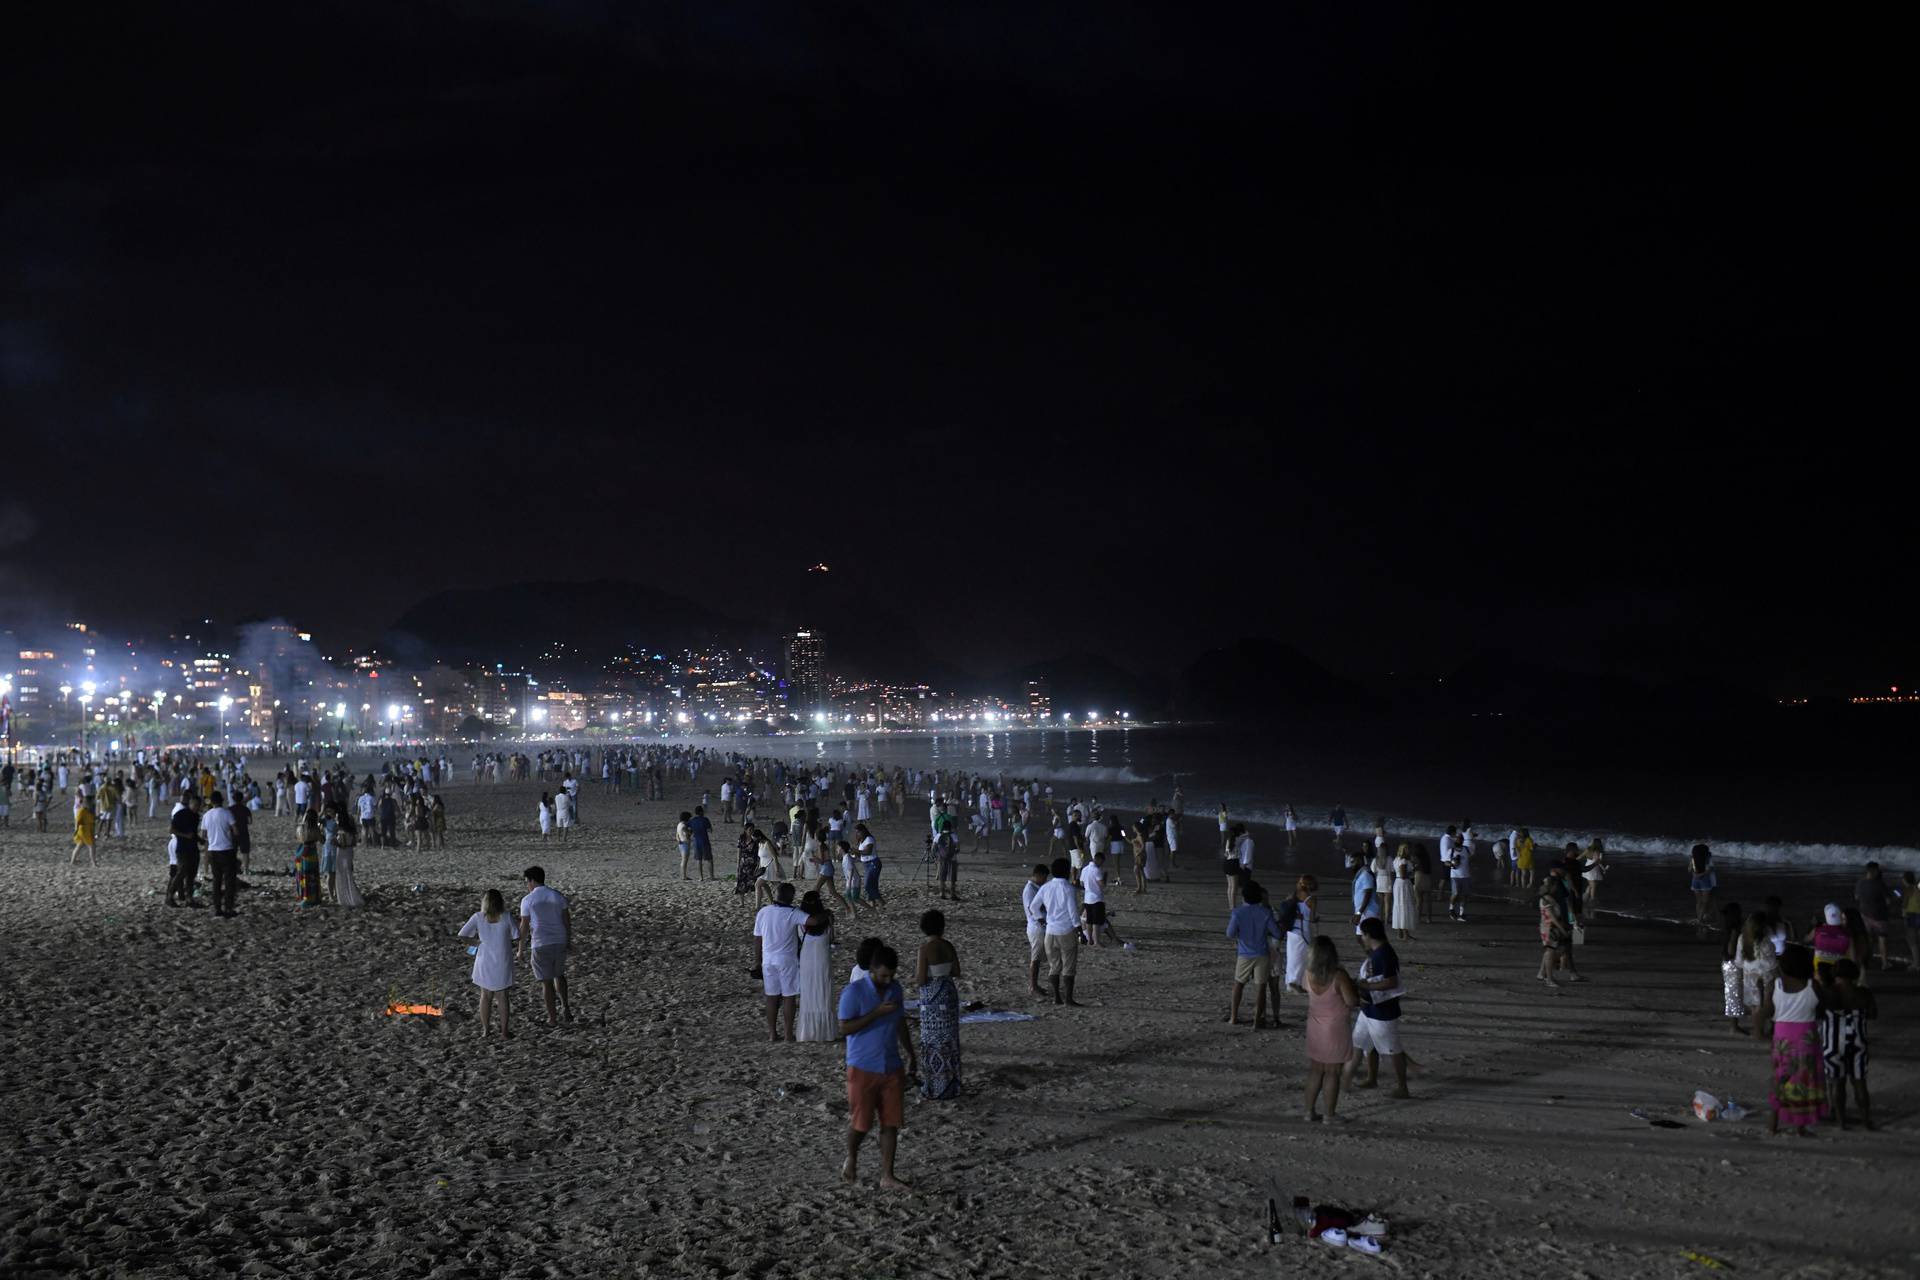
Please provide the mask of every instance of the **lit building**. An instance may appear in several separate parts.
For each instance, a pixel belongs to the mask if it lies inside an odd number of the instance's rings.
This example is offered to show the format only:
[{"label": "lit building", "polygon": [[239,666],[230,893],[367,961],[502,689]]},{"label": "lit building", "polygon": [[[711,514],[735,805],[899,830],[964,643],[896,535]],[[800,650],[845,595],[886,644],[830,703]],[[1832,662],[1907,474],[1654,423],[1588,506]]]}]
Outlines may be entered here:
[{"label": "lit building", "polygon": [[824,705],[826,693],[824,676],[826,648],[823,632],[813,628],[800,628],[787,640],[785,677],[788,687],[788,703],[790,712],[804,716]]},{"label": "lit building", "polygon": [[1027,705],[1029,716],[1035,720],[1047,719],[1051,714],[1051,703],[1048,683],[1044,680],[1029,680],[1026,685]]}]

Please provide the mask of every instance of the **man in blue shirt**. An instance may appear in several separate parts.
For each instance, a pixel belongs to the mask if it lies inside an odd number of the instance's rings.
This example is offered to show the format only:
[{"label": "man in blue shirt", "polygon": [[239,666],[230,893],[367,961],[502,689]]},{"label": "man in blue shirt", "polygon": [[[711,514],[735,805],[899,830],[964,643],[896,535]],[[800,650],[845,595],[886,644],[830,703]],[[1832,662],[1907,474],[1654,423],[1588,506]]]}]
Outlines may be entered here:
[{"label": "man in blue shirt", "polygon": [[687,824],[693,857],[701,872],[700,879],[713,879],[712,824],[704,812],[704,806],[696,806],[692,817]]},{"label": "man in blue shirt", "polygon": [[[1362,920],[1359,929],[1370,951],[1354,983],[1365,1000],[1353,1031],[1353,1055],[1347,1067],[1347,1088],[1377,1088],[1380,1060],[1384,1054],[1392,1064],[1396,1083],[1392,1096],[1398,1098],[1410,1097],[1406,1084],[1407,1060],[1400,1037],[1400,998],[1405,994],[1400,979],[1397,954],[1388,942],[1385,925],[1376,915]],[[1368,1067],[1368,1078],[1357,1083],[1352,1079],[1364,1057]]]},{"label": "man in blue shirt", "polygon": [[890,947],[877,947],[864,978],[844,988],[838,1004],[839,1027],[846,1040],[847,1086],[851,1121],[842,1178],[849,1183],[857,1181],[857,1157],[863,1141],[878,1119],[883,1167],[879,1186],[892,1191],[910,1188],[893,1174],[898,1133],[904,1118],[904,1082],[901,1049],[915,1074],[918,1068],[917,1055],[902,1014],[905,993],[894,979],[899,957]]},{"label": "man in blue shirt", "polygon": [[1249,880],[1242,890],[1243,902],[1232,911],[1225,933],[1236,941],[1236,967],[1230,1002],[1229,1025],[1240,1025],[1238,1013],[1245,985],[1254,983],[1257,993],[1255,1028],[1263,1026],[1266,1020],[1266,1006],[1270,972],[1270,944],[1281,940],[1280,931],[1271,911],[1264,902],[1264,890]]}]

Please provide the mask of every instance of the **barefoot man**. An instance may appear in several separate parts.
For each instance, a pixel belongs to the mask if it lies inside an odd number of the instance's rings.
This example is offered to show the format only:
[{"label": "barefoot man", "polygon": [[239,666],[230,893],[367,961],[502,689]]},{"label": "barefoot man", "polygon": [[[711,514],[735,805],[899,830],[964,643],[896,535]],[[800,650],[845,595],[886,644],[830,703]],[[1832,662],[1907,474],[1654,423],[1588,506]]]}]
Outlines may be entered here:
[{"label": "barefoot man", "polygon": [[521,946],[531,949],[533,976],[542,983],[548,1025],[558,1026],[562,1016],[567,1023],[572,1021],[565,964],[571,945],[572,928],[569,902],[564,896],[546,885],[544,869],[534,865],[523,872],[528,892],[519,907],[522,921]]},{"label": "barefoot man", "polygon": [[879,946],[868,965],[866,976],[848,985],[841,994],[838,1011],[840,1029],[846,1040],[847,1085],[850,1121],[842,1178],[849,1183],[856,1182],[859,1147],[878,1119],[882,1165],[881,1188],[906,1191],[909,1186],[894,1175],[897,1139],[904,1115],[904,1083],[901,1050],[915,1073],[918,1069],[917,1055],[902,1014],[905,993],[894,979],[899,959],[891,947]]}]

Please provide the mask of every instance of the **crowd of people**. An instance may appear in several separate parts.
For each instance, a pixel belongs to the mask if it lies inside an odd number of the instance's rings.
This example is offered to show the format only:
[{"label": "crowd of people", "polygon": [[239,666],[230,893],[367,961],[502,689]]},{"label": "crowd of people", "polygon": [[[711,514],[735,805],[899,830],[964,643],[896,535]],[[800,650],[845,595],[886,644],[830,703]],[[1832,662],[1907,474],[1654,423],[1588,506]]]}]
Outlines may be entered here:
[{"label": "crowd of people", "polygon": [[[917,851],[929,898],[959,902],[962,852],[1024,853],[1035,813],[1045,813],[1046,858],[1034,862],[1021,892],[1028,994],[1078,1009],[1080,949],[1122,945],[1109,895],[1170,883],[1179,867],[1184,795],[1123,812],[1092,797],[1058,796],[1049,783],[953,770],[791,762],[677,743],[476,754],[473,783],[539,782],[539,835],[564,840],[581,822],[582,793],[598,782],[597,803],[663,801],[672,779],[702,790],[674,827],[682,880],[715,881],[716,825],[738,829],[730,893],[752,904],[752,972],[771,1042],[845,1042],[850,1125],[844,1174],[853,1178],[866,1134],[878,1129],[884,1185],[901,1185],[893,1168],[908,1083],[930,1101],[962,1097],[960,956],[942,909],[924,910],[911,975],[881,936],[863,937],[845,983],[833,980],[842,917],[881,916],[888,902],[876,824],[925,803],[926,831]],[[1338,1120],[1342,1090],[1376,1088],[1385,1064],[1394,1098],[1409,1097],[1402,1005],[1407,994],[1398,950],[1441,917],[1468,924],[1481,839],[1470,821],[1447,827],[1437,840],[1390,840],[1383,822],[1350,844],[1346,811],[1336,805],[1326,820],[1350,887],[1350,909],[1323,914],[1317,876],[1297,873],[1279,890],[1258,879],[1254,831],[1221,806],[1217,827],[1234,964],[1224,1021],[1235,1027],[1276,1028],[1286,993],[1303,999],[1307,1071],[1301,1112],[1307,1121]],[[242,752],[109,762],[69,752],[0,776],[0,822],[8,821],[15,792],[31,798],[39,830],[55,797],[71,798],[76,861],[167,812],[167,905],[197,907],[204,869],[214,915],[231,917],[262,817],[291,820],[295,897],[300,906],[365,904],[353,874],[356,847],[446,846],[446,755],[387,761],[358,779],[338,763],[296,761],[259,782]],[[1869,1026],[1878,1015],[1869,973],[1891,966],[1890,943],[1904,930],[1908,962],[1920,969],[1920,885],[1909,871],[1895,887],[1871,864],[1849,904],[1831,903],[1803,930],[1775,897],[1756,910],[1713,905],[1719,878],[1706,844],[1689,852],[1685,869],[1697,927],[1722,934],[1722,1013],[1734,1031],[1768,1045],[1773,1071],[1767,1127],[1805,1134],[1827,1118],[1873,1124],[1867,1078]],[[528,957],[551,1024],[572,1020],[565,965],[574,938],[570,903],[532,866],[515,912],[493,888],[458,932],[471,950],[483,1028],[510,1036],[515,960]],[[1538,913],[1541,983],[1586,982],[1575,961],[1596,918],[1610,861],[1599,838],[1547,853],[1519,826],[1490,841],[1495,897],[1528,902]],[[1284,830],[1289,861],[1298,864],[1303,823],[1289,805]],[[1355,951],[1344,963],[1334,916],[1347,915]]]}]

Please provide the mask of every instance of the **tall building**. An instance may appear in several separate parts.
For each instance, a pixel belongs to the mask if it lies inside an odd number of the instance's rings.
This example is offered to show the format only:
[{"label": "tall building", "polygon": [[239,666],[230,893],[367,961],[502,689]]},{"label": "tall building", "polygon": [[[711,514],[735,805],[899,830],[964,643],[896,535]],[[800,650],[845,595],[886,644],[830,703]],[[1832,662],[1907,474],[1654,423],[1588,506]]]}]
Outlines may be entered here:
[{"label": "tall building", "polygon": [[788,708],[791,713],[805,717],[822,708],[826,702],[825,669],[826,648],[824,634],[816,628],[800,628],[789,637],[786,648],[785,678],[788,686]]},{"label": "tall building", "polygon": [[1047,680],[1028,680],[1026,688],[1029,715],[1036,720],[1047,719],[1051,713],[1051,700]]}]

